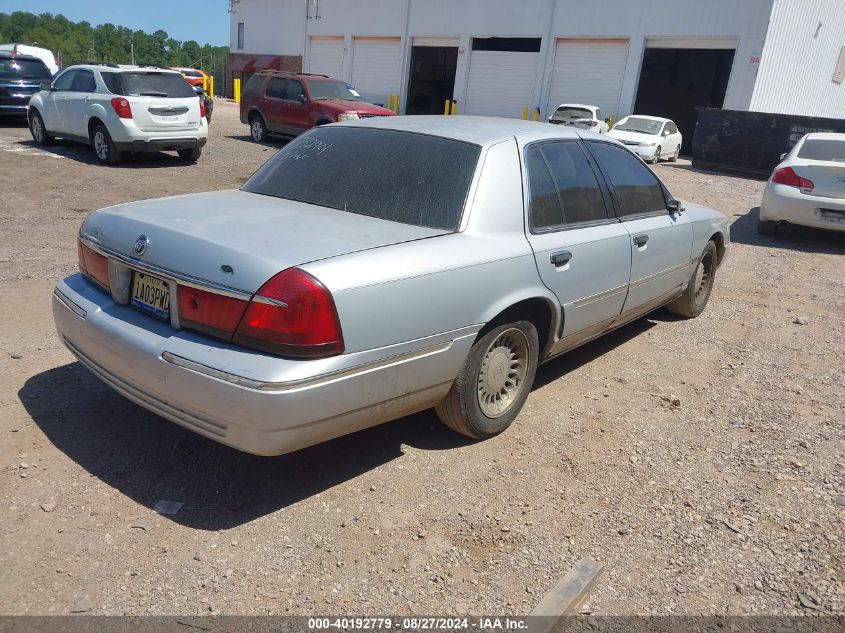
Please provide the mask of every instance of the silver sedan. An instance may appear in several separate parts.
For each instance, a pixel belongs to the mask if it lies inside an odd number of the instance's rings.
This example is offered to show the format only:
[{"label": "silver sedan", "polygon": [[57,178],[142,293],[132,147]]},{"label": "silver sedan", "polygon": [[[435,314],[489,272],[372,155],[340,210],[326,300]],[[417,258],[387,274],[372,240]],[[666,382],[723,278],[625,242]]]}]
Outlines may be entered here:
[{"label": "silver sedan", "polygon": [[289,143],[237,190],[172,197],[110,207],[88,215],[79,232],[79,273],[58,282],[52,299],[60,340],[98,377],[132,401],[180,425],[235,448],[262,455],[281,454],[432,407],[447,426],[474,438],[487,438],[509,427],[528,397],[538,365],[662,306],[688,318],[703,311],[730,243],[726,219],[718,212],[676,200],[650,169],[620,143],[592,133],[540,123],[474,117],[396,117],[322,126]]}]

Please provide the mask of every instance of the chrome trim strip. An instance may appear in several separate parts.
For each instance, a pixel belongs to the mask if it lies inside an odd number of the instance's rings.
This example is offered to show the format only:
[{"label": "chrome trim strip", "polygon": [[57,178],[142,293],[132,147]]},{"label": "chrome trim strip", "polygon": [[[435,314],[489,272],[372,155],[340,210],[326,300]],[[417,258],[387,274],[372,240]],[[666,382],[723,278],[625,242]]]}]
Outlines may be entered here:
[{"label": "chrome trim strip", "polygon": [[607,299],[623,292],[627,291],[629,285],[625,284],[597,294],[576,301],[571,304],[573,308],[579,308],[601,300]]},{"label": "chrome trim strip", "polygon": [[140,260],[120,253],[103,245],[92,237],[80,234],[79,237],[82,242],[100,254],[117,260],[135,270],[162,277],[167,280],[180,283],[184,285],[202,290],[212,290],[217,293],[234,298],[248,300],[252,299],[253,293],[182,273],[178,273]]},{"label": "chrome trim strip", "polygon": [[54,288],[54,295],[65,307],[78,316],[83,319],[85,319],[87,315],[87,311],[75,303],[57,288]]},{"label": "chrome trim strip", "polygon": [[283,301],[271,298],[256,294],[252,299],[253,302],[281,307],[288,307],[287,303]]},{"label": "chrome trim strip", "polygon": [[643,278],[631,284],[629,288],[633,289],[645,284],[655,280],[663,276],[677,272],[683,269],[691,264],[691,260],[668,268]]},{"label": "chrome trim strip", "polygon": [[271,382],[255,380],[213,368],[164,350],[161,356],[163,360],[179,367],[254,390],[263,391],[289,391],[306,387],[311,387],[336,380],[353,376],[371,371],[388,367],[434,354],[444,351],[451,347],[453,340],[441,343],[410,352],[366,363],[353,367],[302,379],[279,382]]}]

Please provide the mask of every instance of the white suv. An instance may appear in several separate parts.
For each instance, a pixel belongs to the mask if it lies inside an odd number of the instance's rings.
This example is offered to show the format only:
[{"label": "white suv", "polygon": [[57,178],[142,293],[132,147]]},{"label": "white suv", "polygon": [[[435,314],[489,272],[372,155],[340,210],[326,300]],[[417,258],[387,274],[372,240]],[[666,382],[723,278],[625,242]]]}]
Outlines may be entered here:
[{"label": "white suv", "polygon": [[30,98],[28,110],[29,127],[34,141],[39,145],[50,145],[57,136],[93,145],[98,161],[104,164],[119,163],[123,152],[148,152],[174,150],[184,159],[194,161],[198,159],[207,140],[208,132],[204,103],[180,73],[155,67],[121,66],[110,64],[83,64],[69,67],[56,77],[51,84],[42,84],[42,90]]}]

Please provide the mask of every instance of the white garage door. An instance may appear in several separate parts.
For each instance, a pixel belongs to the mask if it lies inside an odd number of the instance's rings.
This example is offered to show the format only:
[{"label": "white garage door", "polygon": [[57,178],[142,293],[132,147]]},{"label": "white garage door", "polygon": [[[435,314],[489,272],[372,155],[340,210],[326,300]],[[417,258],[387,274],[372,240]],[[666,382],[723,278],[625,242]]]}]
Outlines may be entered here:
[{"label": "white garage door", "polygon": [[459,112],[463,114],[515,118],[521,118],[523,107],[531,107],[536,76],[539,60],[539,53],[528,52],[473,50],[471,54],[469,75],[466,96],[466,103],[462,109],[459,103]]},{"label": "white garage door", "polygon": [[599,106],[604,116],[614,115],[617,120],[620,115],[618,111],[628,52],[628,40],[599,40],[559,39],[556,44],[555,56],[546,115],[550,115],[558,105],[566,102]]},{"label": "white garage door", "polygon": [[343,73],[344,41],[342,37],[310,37],[311,42],[309,66],[309,72],[316,74],[324,74],[334,78],[343,79]]},{"label": "white garage door", "polygon": [[400,38],[363,38],[355,37],[353,41],[352,77],[351,82],[364,99],[370,102],[378,104],[387,104],[388,95],[400,93],[401,42]]}]

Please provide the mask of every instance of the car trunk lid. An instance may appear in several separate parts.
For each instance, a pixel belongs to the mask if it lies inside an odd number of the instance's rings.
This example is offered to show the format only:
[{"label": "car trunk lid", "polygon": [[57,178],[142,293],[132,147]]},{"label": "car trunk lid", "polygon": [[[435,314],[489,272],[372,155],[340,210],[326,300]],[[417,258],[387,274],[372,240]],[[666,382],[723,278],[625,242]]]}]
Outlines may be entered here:
[{"label": "car trunk lid", "polygon": [[[358,251],[444,234],[448,231],[398,223],[313,205],[235,190],[193,194],[114,206],[91,214],[82,227],[82,234],[100,245],[129,259],[171,272],[252,293],[271,277],[282,270],[314,261]],[[132,251],[140,236],[146,236],[150,242],[142,256]]]},{"label": "car trunk lid", "polygon": [[845,162],[841,163],[825,161],[804,160],[791,166],[798,176],[811,180],[814,185],[813,190],[803,190],[806,194],[815,196],[832,198],[845,199]]}]

